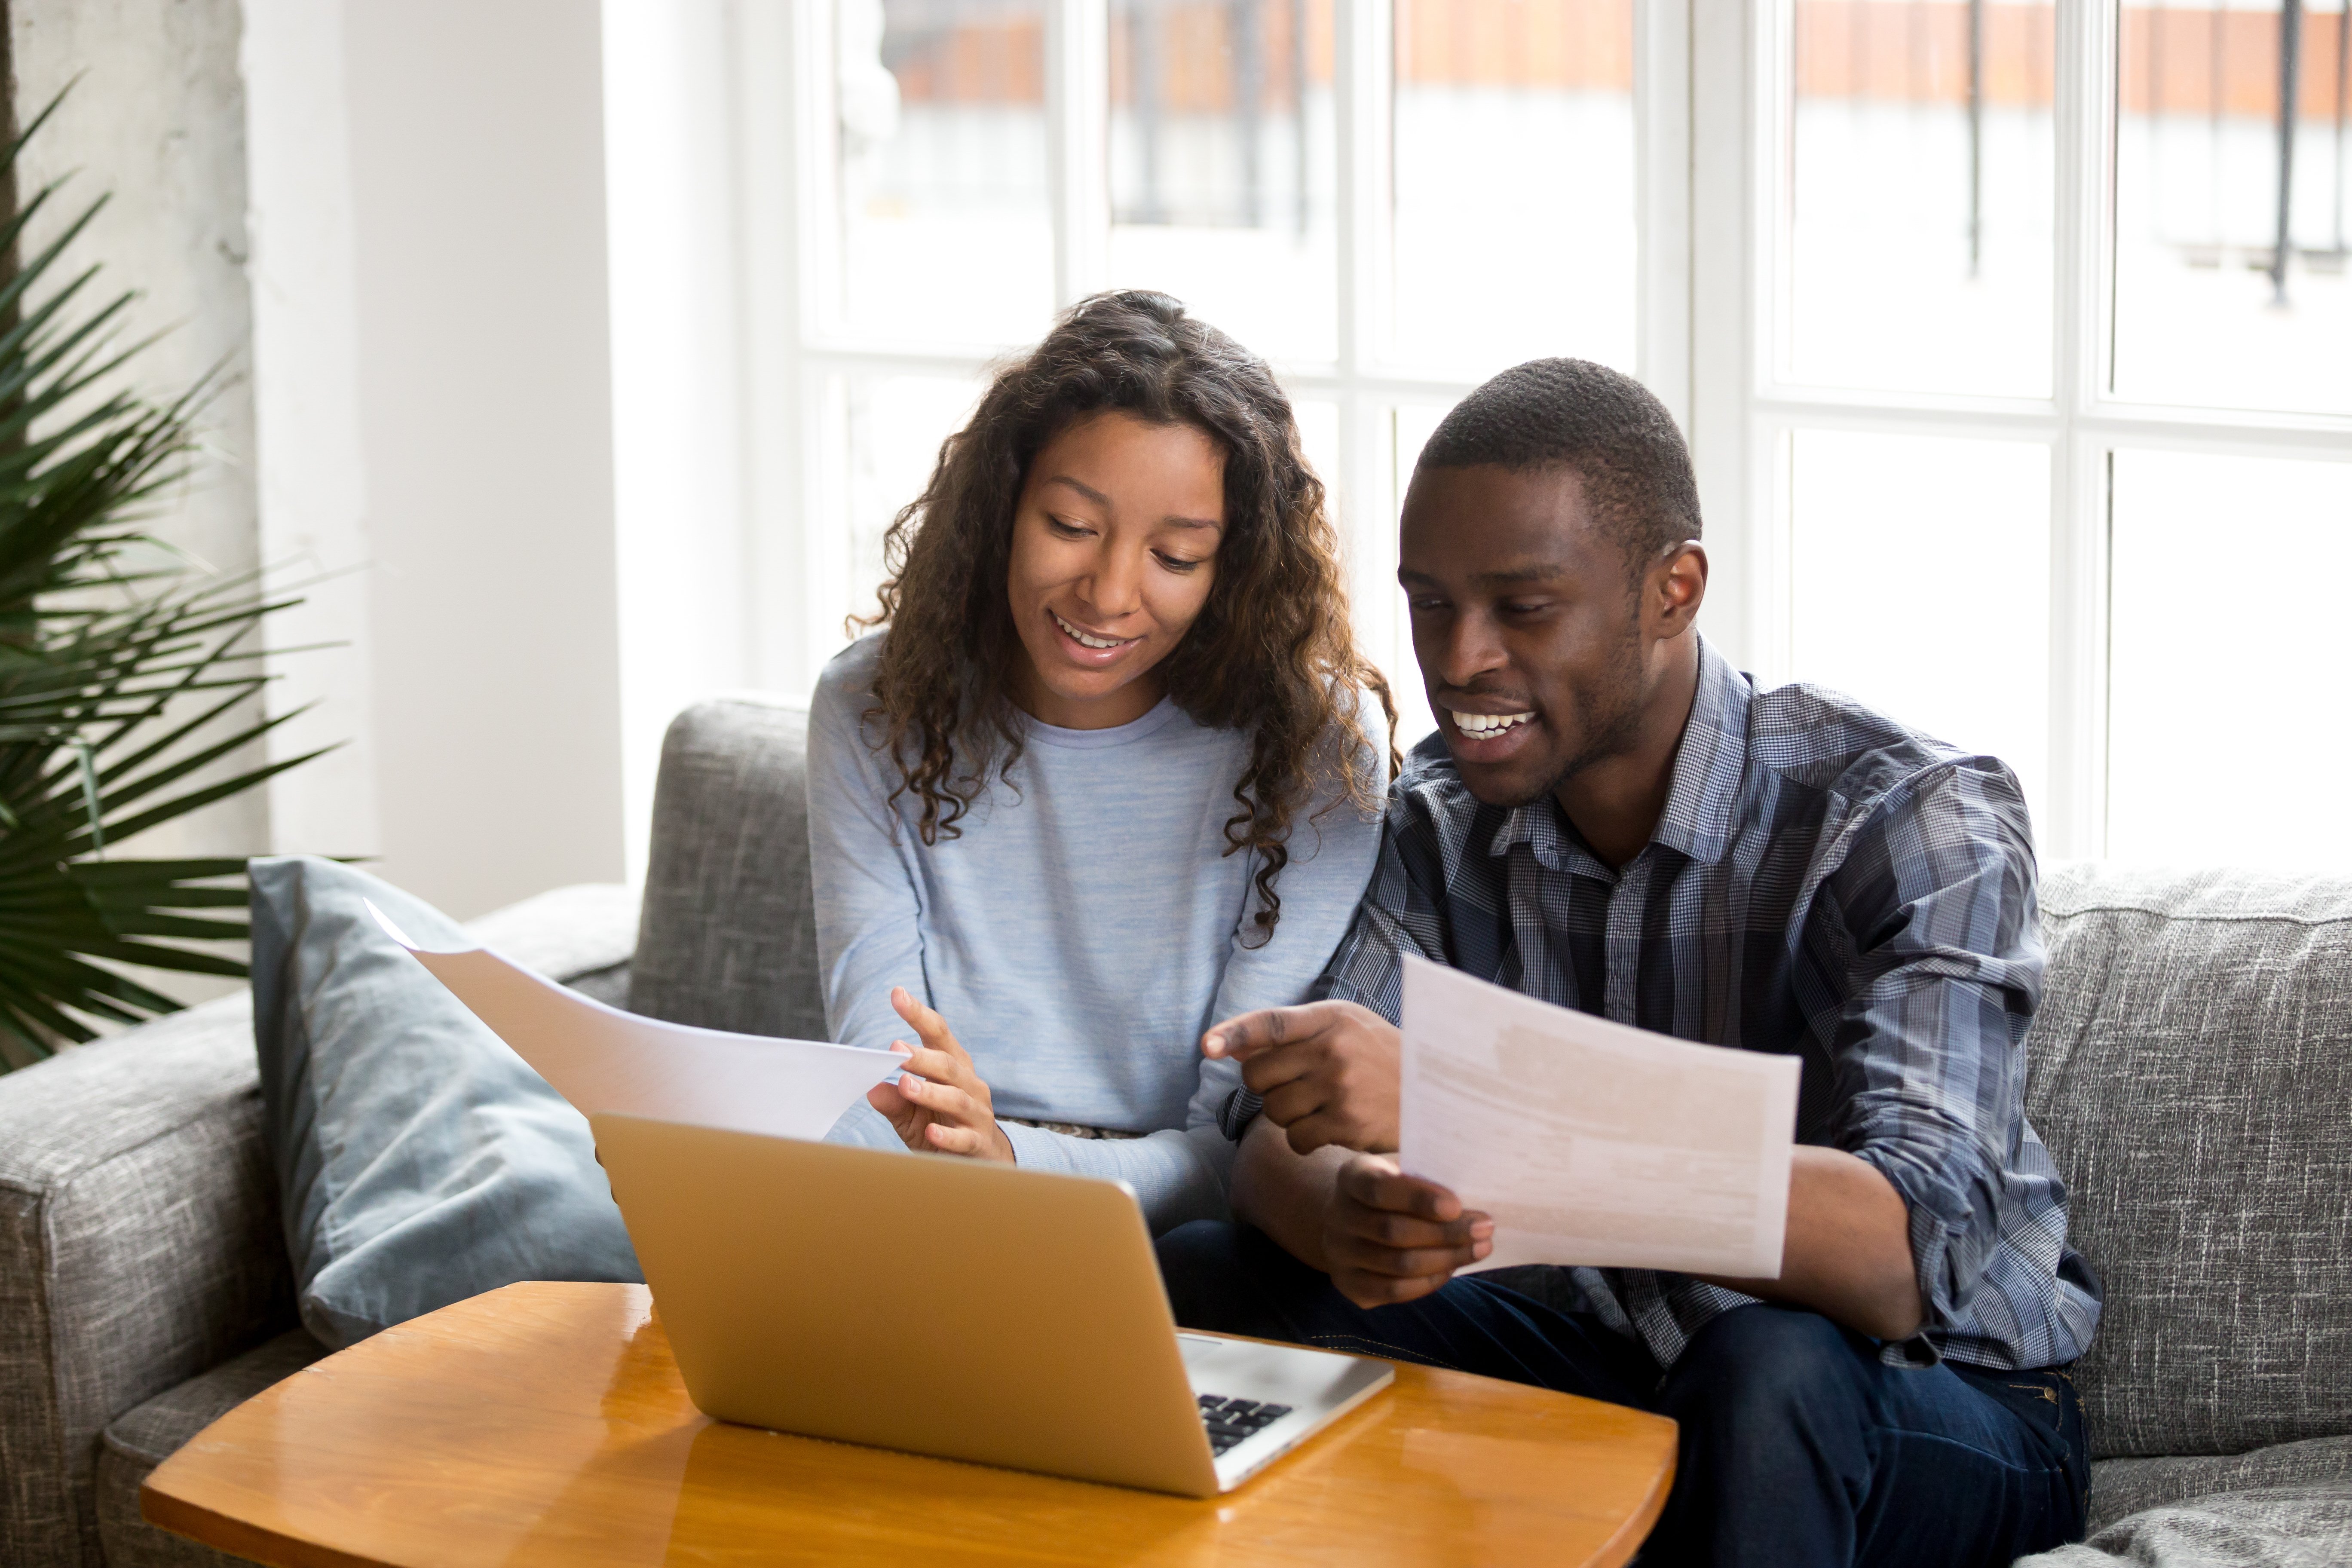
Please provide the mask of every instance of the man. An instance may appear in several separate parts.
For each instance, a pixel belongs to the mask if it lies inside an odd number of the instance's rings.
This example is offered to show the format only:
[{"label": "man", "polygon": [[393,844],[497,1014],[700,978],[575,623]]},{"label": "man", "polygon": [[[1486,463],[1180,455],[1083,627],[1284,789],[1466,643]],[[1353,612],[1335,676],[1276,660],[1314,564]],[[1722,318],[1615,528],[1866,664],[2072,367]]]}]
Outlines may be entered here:
[{"label": "man", "polygon": [[[2065,1189],[2022,1112],[2022,1039],[2042,981],[2029,818],[2013,774],[1812,687],[1759,692],[1695,631],[1707,578],[1694,478],[1671,416],[1632,379],[1582,361],[1523,364],[1485,384],[1446,416],[1423,450],[1402,510],[1400,573],[1437,733],[1420,744],[1396,786],[1375,879],[1315,1002],[1216,1024],[1202,1048],[1239,1059],[1249,1092],[1228,1107],[1237,1226],[1199,1222],[1162,1238],[1161,1263],[1181,1322],[1424,1361],[1654,1409],[1682,1424],[1677,1482],[1644,1563],[1998,1564],[2080,1534],[2088,1471],[2082,1415],[2063,1369],[2084,1350],[2099,1314],[2098,1281],[2065,1244]],[[1781,1272],[1775,1280],[1711,1279],[1630,1269],[1538,1268],[1455,1278],[1491,1250],[1492,1222],[1396,1165],[1401,954],[1415,953],[1550,1001],[1680,1037],[1801,1058],[1798,1135]]]}]

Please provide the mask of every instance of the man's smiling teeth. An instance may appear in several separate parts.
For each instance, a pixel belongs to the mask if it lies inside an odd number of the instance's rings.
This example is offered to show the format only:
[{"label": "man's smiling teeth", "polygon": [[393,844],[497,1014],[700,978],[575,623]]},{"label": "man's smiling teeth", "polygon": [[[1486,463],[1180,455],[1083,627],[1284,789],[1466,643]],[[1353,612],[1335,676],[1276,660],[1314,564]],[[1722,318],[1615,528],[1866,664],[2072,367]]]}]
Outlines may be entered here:
[{"label": "man's smiling teeth", "polygon": [[1532,712],[1498,715],[1475,714],[1454,711],[1450,716],[1459,731],[1468,736],[1480,737],[1501,734],[1517,724],[1532,720]]},{"label": "man's smiling teeth", "polygon": [[1049,610],[1051,615],[1064,633],[1081,645],[1092,648],[1104,649],[1122,646],[1132,639],[1107,639],[1095,637],[1082,631]]}]

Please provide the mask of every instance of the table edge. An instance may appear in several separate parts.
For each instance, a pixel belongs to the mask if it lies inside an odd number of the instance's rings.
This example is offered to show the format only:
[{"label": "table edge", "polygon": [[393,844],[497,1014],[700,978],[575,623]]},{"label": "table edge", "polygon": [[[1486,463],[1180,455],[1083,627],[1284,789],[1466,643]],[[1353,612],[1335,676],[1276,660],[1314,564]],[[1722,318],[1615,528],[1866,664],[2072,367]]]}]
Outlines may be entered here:
[{"label": "table edge", "polygon": [[260,1563],[266,1568],[399,1568],[382,1558],[358,1556],[316,1542],[268,1531],[234,1516],[203,1506],[155,1486],[152,1471],[140,1488],[140,1510],[142,1521],[199,1546]]},{"label": "table edge", "polygon": [[1647,1542],[1664,1510],[1678,1473],[1678,1441],[1668,1451],[1664,1467],[1643,1503],[1605,1543],[1592,1561],[1592,1568],[1622,1568],[1632,1562]]}]

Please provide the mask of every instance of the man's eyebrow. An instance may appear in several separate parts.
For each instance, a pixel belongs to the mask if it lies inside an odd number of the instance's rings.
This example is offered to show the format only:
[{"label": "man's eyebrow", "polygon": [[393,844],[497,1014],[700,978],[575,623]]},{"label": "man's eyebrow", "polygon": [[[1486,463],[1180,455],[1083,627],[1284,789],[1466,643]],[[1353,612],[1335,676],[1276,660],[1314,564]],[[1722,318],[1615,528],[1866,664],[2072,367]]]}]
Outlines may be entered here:
[{"label": "man's eyebrow", "polygon": [[1537,562],[1509,568],[1475,574],[1471,581],[1485,585],[1506,586],[1545,583],[1556,581],[1573,575],[1572,569],[1563,562]]},{"label": "man's eyebrow", "polygon": [[[1474,574],[1471,582],[1487,586],[1509,586],[1558,581],[1573,575],[1573,569],[1563,562],[1539,562],[1509,568]],[[1437,579],[1424,573],[1401,566],[1397,576],[1401,582],[1437,586]]]},{"label": "man's eyebrow", "polygon": [[1105,494],[1067,475],[1054,475],[1041,481],[1046,485],[1062,485],[1070,488],[1095,503],[1108,508],[1111,504],[1110,498]]}]

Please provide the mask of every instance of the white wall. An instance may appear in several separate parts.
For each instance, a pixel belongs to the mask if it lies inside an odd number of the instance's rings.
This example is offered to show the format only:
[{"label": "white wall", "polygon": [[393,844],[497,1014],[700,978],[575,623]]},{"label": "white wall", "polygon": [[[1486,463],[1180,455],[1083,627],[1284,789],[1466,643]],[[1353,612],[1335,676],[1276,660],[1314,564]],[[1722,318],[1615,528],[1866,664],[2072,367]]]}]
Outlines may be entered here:
[{"label": "white wall", "polygon": [[271,711],[295,714],[270,737],[274,756],[293,756],[331,744],[338,749],[276,778],[269,787],[271,847],[275,852],[376,856],[383,847],[375,774],[370,563],[358,365],[356,265],[341,7],[311,0],[246,0],[241,66],[247,90],[255,418],[258,448],[259,556],[272,564],[272,584],[299,591],[304,602],[277,617],[271,634],[272,656]]},{"label": "white wall", "polygon": [[379,849],[378,872],[463,918],[560,882],[621,878],[624,841],[601,38],[597,8],[568,0],[247,0],[245,63],[255,103],[256,334],[265,382],[260,462],[265,538],[308,544],[320,567],[366,566],[316,617],[359,639],[362,651],[325,681],[347,729],[368,741],[341,786],[321,773],[305,800],[289,779],[286,847]]}]

